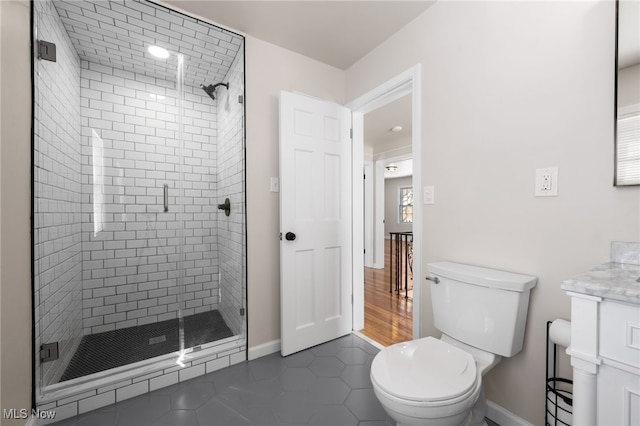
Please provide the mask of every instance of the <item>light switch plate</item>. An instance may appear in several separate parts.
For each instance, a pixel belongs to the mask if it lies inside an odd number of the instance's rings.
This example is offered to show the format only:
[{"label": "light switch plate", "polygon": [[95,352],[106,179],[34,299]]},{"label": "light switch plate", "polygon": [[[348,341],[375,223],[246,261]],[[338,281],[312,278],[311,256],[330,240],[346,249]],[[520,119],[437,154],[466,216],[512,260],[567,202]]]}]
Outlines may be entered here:
[{"label": "light switch plate", "polygon": [[270,180],[270,191],[275,193],[279,192],[279,178],[277,177],[271,177]]},{"label": "light switch plate", "polygon": [[435,199],[434,186],[424,186],[423,191],[423,200],[425,205],[431,205],[435,203]]}]

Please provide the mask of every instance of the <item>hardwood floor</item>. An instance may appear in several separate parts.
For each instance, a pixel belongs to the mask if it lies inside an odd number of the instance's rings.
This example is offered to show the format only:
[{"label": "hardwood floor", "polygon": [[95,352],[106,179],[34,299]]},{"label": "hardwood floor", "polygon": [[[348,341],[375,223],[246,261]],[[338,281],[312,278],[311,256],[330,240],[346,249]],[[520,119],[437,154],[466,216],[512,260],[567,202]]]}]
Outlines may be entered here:
[{"label": "hardwood floor", "polygon": [[[365,327],[361,333],[385,346],[412,339],[412,318],[413,314],[412,291],[409,291],[409,298],[404,298],[404,291],[399,295],[389,292],[389,274],[390,270],[389,247],[389,240],[385,240],[385,269],[365,268],[364,273],[365,301]],[[408,288],[412,288],[411,280]]]}]

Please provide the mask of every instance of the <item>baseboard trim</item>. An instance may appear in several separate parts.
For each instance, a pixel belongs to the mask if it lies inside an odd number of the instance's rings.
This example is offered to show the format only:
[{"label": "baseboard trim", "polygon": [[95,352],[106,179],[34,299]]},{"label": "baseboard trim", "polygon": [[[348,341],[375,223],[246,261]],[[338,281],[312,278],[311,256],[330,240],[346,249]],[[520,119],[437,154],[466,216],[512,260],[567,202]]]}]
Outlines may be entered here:
[{"label": "baseboard trim", "polygon": [[525,420],[492,401],[487,400],[487,412],[486,417],[501,426],[534,426]]},{"label": "baseboard trim", "polygon": [[281,341],[282,340],[278,339],[248,348],[248,360],[256,359],[274,353],[279,352],[281,348]]}]

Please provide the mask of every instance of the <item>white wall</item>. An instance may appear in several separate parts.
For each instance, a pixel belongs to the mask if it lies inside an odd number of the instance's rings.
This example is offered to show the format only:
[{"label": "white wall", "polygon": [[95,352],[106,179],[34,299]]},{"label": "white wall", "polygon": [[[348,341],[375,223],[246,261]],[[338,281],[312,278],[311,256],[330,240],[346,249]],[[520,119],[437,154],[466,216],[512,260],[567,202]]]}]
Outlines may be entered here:
[{"label": "white wall", "polygon": [[[2,241],[2,176],[0,173],[0,241]],[[0,320],[2,317],[2,274],[0,274]],[[0,54],[0,99],[2,99],[2,57]],[[2,379],[2,369],[0,365],[0,408],[2,408],[2,385],[1,387]],[[0,271],[2,270],[2,244],[0,243]],[[2,127],[2,102],[0,102],[0,130]],[[2,330],[0,326],[0,355],[2,352]],[[0,23],[2,23],[2,6],[0,6]],[[2,164],[2,149],[0,148],[0,164]],[[2,46],[2,31],[0,31],[0,46]],[[2,146],[2,134],[0,131],[0,147]]]},{"label": "white wall", "polygon": [[[347,70],[347,98],[353,99],[418,62],[422,64],[423,145],[421,163],[425,185],[436,185],[436,205],[424,207],[423,264],[445,259],[535,275],[540,279],[531,297],[524,351],[511,359],[503,360],[485,379],[488,398],[534,424],[542,424],[544,408],[545,321],[570,315],[569,299],[560,288],[562,280],[607,260],[611,240],[640,241],[640,189],[612,187],[613,170],[614,2],[439,2]],[[559,166],[559,197],[535,198],[533,193],[535,168]],[[423,333],[439,335],[432,325],[429,289],[425,287],[423,303]]]},{"label": "white wall", "polygon": [[[0,166],[2,201],[0,229],[2,234],[1,249],[2,256],[0,274],[2,283],[1,292],[2,305],[0,323],[2,330],[2,351],[0,355],[2,376],[2,398],[0,408],[31,408],[31,358],[32,348],[31,317],[31,301],[32,295],[30,269],[30,180],[31,136],[30,42],[29,1],[1,1],[2,17],[0,28],[2,35],[0,55],[2,98],[2,112],[0,129],[2,144],[0,148],[2,162]],[[14,425],[25,424],[24,420],[3,420],[1,425]]]},{"label": "white wall", "polygon": [[248,285],[248,326],[249,348],[280,339],[279,242],[279,194],[270,192],[270,178],[279,176],[278,146],[279,142],[278,124],[279,120],[279,94],[281,90],[296,91],[344,104],[344,72],[338,69],[252,37],[246,37],[246,75],[247,95],[246,114],[247,136],[246,140],[247,154],[247,179]]}]

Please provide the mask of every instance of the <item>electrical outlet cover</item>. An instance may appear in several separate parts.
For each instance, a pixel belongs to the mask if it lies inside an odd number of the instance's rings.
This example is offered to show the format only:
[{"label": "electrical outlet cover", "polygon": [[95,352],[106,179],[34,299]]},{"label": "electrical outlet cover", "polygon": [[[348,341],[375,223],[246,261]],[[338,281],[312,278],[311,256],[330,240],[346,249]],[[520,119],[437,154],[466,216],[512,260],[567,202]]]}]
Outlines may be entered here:
[{"label": "electrical outlet cover", "polygon": [[535,196],[558,196],[558,167],[552,167],[550,168],[536,169],[535,184]]}]

